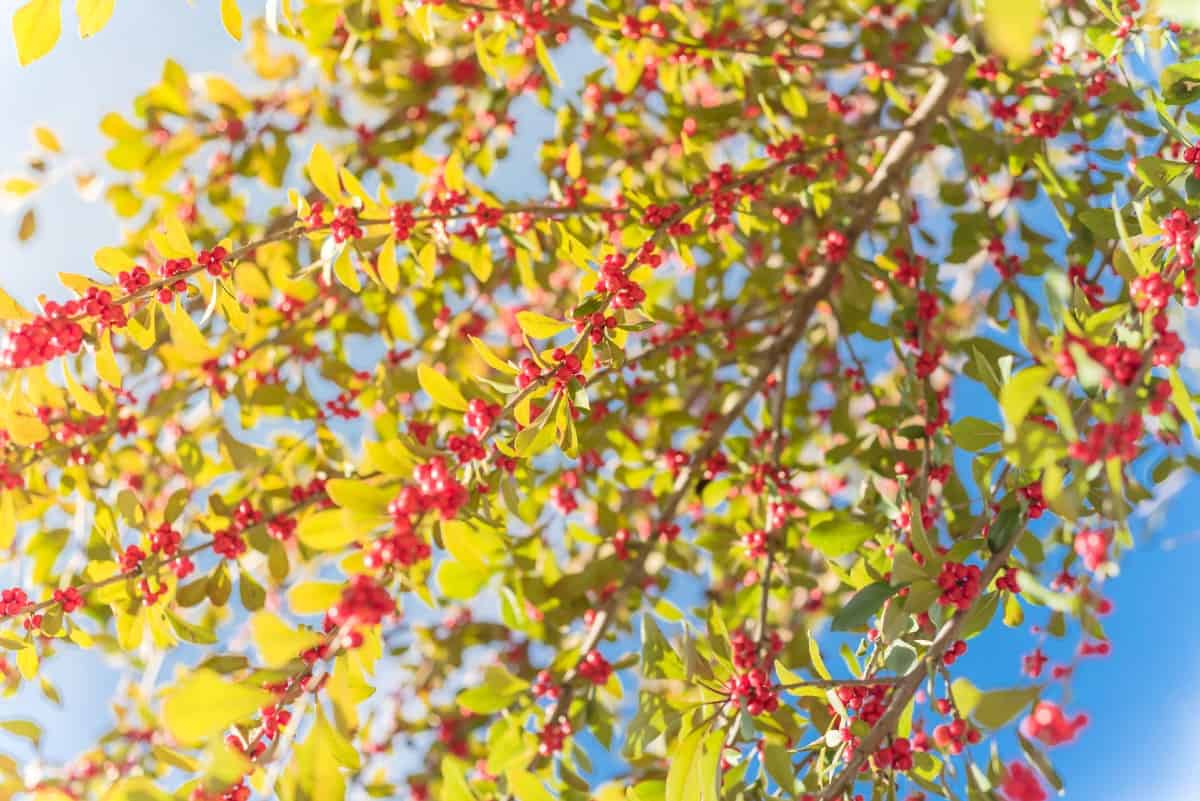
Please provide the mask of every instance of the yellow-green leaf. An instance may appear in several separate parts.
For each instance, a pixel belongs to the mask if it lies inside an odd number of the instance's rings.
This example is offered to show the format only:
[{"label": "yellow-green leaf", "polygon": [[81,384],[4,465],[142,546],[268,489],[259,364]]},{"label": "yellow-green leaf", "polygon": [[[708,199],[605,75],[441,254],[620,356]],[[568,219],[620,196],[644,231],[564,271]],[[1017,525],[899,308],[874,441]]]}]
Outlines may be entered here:
[{"label": "yellow-green leaf", "polygon": [[458,411],[465,411],[467,407],[467,401],[457,386],[442,374],[428,365],[420,364],[417,369],[420,386],[437,404]]},{"label": "yellow-green leaf", "polygon": [[93,260],[97,267],[112,275],[116,275],[120,272],[133,269],[136,265],[132,257],[120,249],[109,247],[98,249],[94,255]]},{"label": "yellow-green leaf", "polygon": [[541,781],[530,772],[519,769],[513,769],[507,772],[506,777],[511,794],[519,801],[555,801],[554,796],[547,791]]},{"label": "yellow-green leaf", "polygon": [[191,674],[165,692],[162,707],[162,719],[165,729],[183,745],[197,745],[221,733],[231,725],[252,717],[260,708],[273,702],[274,696],[267,691],[231,681],[211,670],[200,670]]},{"label": "yellow-green leaf", "polygon": [[532,338],[550,338],[568,328],[571,324],[531,311],[522,311],[517,313],[517,321],[522,330]]},{"label": "yellow-green leaf", "polygon": [[21,674],[26,680],[30,680],[37,676],[40,660],[36,649],[32,645],[27,645],[18,652],[16,659],[17,665]]},{"label": "yellow-green leaf", "polygon": [[251,630],[254,642],[266,665],[270,667],[278,667],[286,664],[299,657],[301,653],[319,644],[323,639],[318,633],[295,628],[273,613],[267,612],[257,612],[251,619]]},{"label": "yellow-green leaf", "polygon": [[325,486],[330,497],[339,507],[348,508],[357,513],[369,515],[386,515],[388,506],[393,498],[392,494],[368,484],[362,480],[342,479],[330,479]]},{"label": "yellow-green leaf", "polygon": [[108,23],[113,13],[115,5],[115,0],[76,0],[76,14],[79,24],[79,35],[83,38],[90,37],[104,28]]},{"label": "yellow-green leaf", "polygon": [[12,27],[20,66],[26,66],[47,54],[52,50],[61,34],[61,0],[32,0],[17,9],[12,18]]},{"label": "yellow-green leaf", "polygon": [[1009,426],[1014,428],[1022,423],[1037,400],[1041,391],[1048,383],[1052,375],[1051,368],[1039,365],[1024,370],[1014,376],[1002,389],[1000,395],[1000,405],[1005,418]]},{"label": "yellow-green leaf", "polygon": [[346,525],[342,509],[328,509],[306,516],[300,523],[297,529],[297,536],[306,546],[319,550],[337,550],[346,546],[358,539],[359,535],[353,528]]},{"label": "yellow-green leaf", "polygon": [[289,606],[294,613],[302,615],[315,614],[324,612],[337,602],[341,594],[342,586],[336,582],[321,582],[313,581],[295,585],[289,591],[287,595]]},{"label": "yellow-green leaf", "polygon": [[377,264],[377,268],[380,279],[389,292],[395,292],[399,285],[399,272],[396,255],[396,245],[394,237],[389,236],[381,247]]},{"label": "yellow-green leaf", "polygon": [[1014,63],[1026,62],[1033,52],[1033,43],[1043,23],[1044,13],[1042,0],[985,0],[984,11],[984,32],[991,47]]},{"label": "yellow-green leaf", "polygon": [[222,24],[227,33],[233,38],[238,41],[242,40],[243,22],[242,14],[236,0],[221,0],[220,12]]},{"label": "yellow-green leaf", "polygon": [[475,350],[488,365],[501,372],[512,375],[516,375],[520,372],[507,362],[499,357],[486,343],[474,336],[469,336],[470,340]]},{"label": "yellow-green leaf", "polygon": [[214,349],[208,344],[207,340],[187,311],[180,307],[164,307],[172,342],[188,362],[194,364],[201,364],[216,356]]}]

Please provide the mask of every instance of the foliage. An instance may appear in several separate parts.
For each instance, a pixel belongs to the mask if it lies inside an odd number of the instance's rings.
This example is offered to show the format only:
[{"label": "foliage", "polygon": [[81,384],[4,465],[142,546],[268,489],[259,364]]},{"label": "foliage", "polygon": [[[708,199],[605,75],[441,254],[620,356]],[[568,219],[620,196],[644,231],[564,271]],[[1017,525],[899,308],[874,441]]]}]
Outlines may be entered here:
[{"label": "foliage", "polygon": [[[244,24],[236,2],[219,4],[262,86],[191,74],[172,61],[128,113],[105,116],[106,167],[75,175],[84,196],[103,195],[123,223],[123,239],[95,252],[96,272],[59,276],[73,297],[28,310],[4,294],[0,544],[20,583],[1,595],[7,687],[33,683],[57,699],[41,665],[92,649],[137,675],[169,654],[179,667],[115,700],[116,724],[94,749],[29,785],[15,761],[0,761],[0,792],[51,798],[336,800],[347,796],[472,801],[915,798],[1039,800],[1060,783],[1044,750],[1073,740],[1087,719],[1062,707],[1073,665],[1051,667],[1037,646],[1009,687],[979,689],[956,663],[976,636],[1031,619],[1047,639],[1079,640],[1079,658],[1105,653],[1103,582],[1134,543],[1126,518],[1172,472],[1197,468],[1190,446],[1200,421],[1180,366],[1184,308],[1196,305],[1192,197],[1200,172],[1196,36],[1129,3],[916,3],[762,2],[625,4],[356,0],[267,3],[269,20]],[[21,239],[37,235],[34,201],[65,153],[52,131],[36,130],[37,155],[2,187],[22,204]],[[49,52],[61,28],[59,0],[28,0],[12,22],[22,63]],[[102,29],[114,3],[79,2],[83,35]],[[39,746],[41,726],[13,718],[0,727]]]}]

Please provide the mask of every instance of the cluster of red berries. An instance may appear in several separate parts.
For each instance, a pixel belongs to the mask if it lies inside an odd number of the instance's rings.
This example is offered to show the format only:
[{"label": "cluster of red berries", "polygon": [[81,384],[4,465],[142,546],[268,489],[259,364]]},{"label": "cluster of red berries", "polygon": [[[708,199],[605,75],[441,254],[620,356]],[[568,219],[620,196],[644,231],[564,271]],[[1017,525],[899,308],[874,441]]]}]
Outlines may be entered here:
[{"label": "cluster of red berries", "polygon": [[593,345],[598,345],[603,341],[607,332],[615,329],[618,325],[617,317],[610,315],[606,316],[601,312],[595,312],[588,316],[584,316],[575,320],[574,329],[576,333],[581,333],[585,330],[589,331],[589,339]]},{"label": "cluster of red berries", "polygon": [[1115,457],[1126,463],[1133,461],[1137,457],[1139,443],[1143,434],[1143,421],[1140,413],[1134,412],[1124,420],[1118,420],[1111,423],[1096,421],[1090,427],[1085,438],[1069,444],[1068,452],[1071,457],[1088,465]]},{"label": "cluster of red berries", "polygon": [[61,305],[52,301],[46,303],[42,314],[22,324],[8,336],[0,353],[0,363],[15,369],[43,364],[63,355],[78,353],[82,345],[84,333],[83,328],[73,318],[79,311],[78,301],[70,301]]},{"label": "cluster of red berries", "polygon": [[552,372],[554,379],[554,391],[559,393],[569,391],[573,381],[583,384],[582,363],[578,356],[561,348],[555,348],[551,356],[558,365]]},{"label": "cluster of red berries", "polygon": [[770,679],[766,671],[756,668],[728,679],[724,688],[729,698],[734,701],[751,716],[774,713],[778,708],[779,704],[777,689],[773,687]]},{"label": "cluster of red berries", "polygon": [[1107,560],[1110,532],[1085,528],[1076,533],[1073,545],[1075,553],[1081,558],[1086,568],[1090,571],[1094,571]]},{"label": "cluster of red berries", "polygon": [[646,297],[645,290],[636,282],[631,279],[626,271],[627,257],[620,253],[607,255],[601,265],[600,277],[595,286],[596,293],[610,295],[613,307],[620,309],[633,309],[639,307]]},{"label": "cluster of red berries", "polygon": [[1047,795],[1034,771],[1028,768],[1022,763],[1014,761],[1009,765],[1004,773],[1000,788],[1007,801],[1046,801]]},{"label": "cluster of red berries", "polygon": [[118,273],[117,279],[124,292],[128,295],[135,295],[151,283],[151,277],[148,271],[144,267],[136,266],[130,271],[122,271]]},{"label": "cluster of red berries", "polygon": [[445,458],[439,455],[433,457],[427,462],[417,466],[414,470],[415,485],[406,485],[388,507],[389,514],[395,519],[401,516],[418,516],[428,511],[437,511],[443,520],[452,520],[469,498],[469,494],[446,464]]},{"label": "cluster of red berries", "polygon": [[934,742],[939,748],[950,751],[951,754],[958,755],[964,750],[967,744],[977,744],[981,738],[980,731],[970,726],[960,718],[956,718],[948,724],[941,724],[935,727],[932,733]]},{"label": "cluster of red berries", "polygon": [[213,537],[212,548],[219,555],[228,559],[236,559],[246,552],[248,546],[241,536],[239,532],[232,529],[223,529],[215,532]]},{"label": "cluster of red berries", "polygon": [[980,593],[981,570],[976,566],[948,561],[943,563],[937,581],[941,593],[937,601],[944,605],[952,605],[961,610],[968,609]]},{"label": "cluster of red berries", "polygon": [[1191,268],[1194,264],[1194,256],[1193,252],[1197,236],[1200,232],[1200,227],[1183,209],[1175,209],[1159,223],[1162,230],[1162,242],[1165,247],[1174,248],[1176,253],[1174,264],[1181,268]]},{"label": "cluster of red berries", "polygon": [[415,532],[409,514],[393,514],[393,530],[390,535],[381,537],[373,542],[370,550],[363,559],[368,568],[376,570],[393,565],[408,567],[429,559],[431,555],[431,549],[428,543]]},{"label": "cluster of red berries", "polygon": [[[868,685],[842,686],[836,690],[838,699],[847,711],[869,726],[873,726],[883,715],[887,708],[887,699],[890,692],[890,686],[883,684]],[[844,737],[850,734],[850,720],[841,721]],[[829,712],[836,717],[838,713],[835,707],[828,705]]]},{"label": "cluster of red berries", "polygon": [[911,770],[913,766],[913,750],[912,745],[906,737],[895,737],[889,745],[882,746],[872,755],[871,760],[877,769],[884,770],[890,769],[901,772]]},{"label": "cluster of red berries", "polygon": [[[758,643],[745,630],[739,630],[730,636],[730,643],[733,653],[733,665],[740,670],[747,670],[759,664],[760,660]],[[766,639],[765,645],[769,654],[777,654],[783,649],[783,642],[778,632],[771,632]]]},{"label": "cluster of red berries", "polygon": [[1021,721],[1020,730],[1023,735],[1031,739],[1037,739],[1049,746],[1053,746],[1072,741],[1080,729],[1088,724],[1088,716],[1081,713],[1068,720],[1061,707],[1051,701],[1041,701],[1036,704],[1032,713]]},{"label": "cluster of red berries", "polygon": [[1014,567],[1010,567],[1005,569],[1004,573],[997,578],[995,585],[997,590],[1019,594],[1021,590],[1018,578],[1019,574],[1019,569]]},{"label": "cluster of red berries", "polygon": [[0,614],[7,617],[11,617],[21,614],[31,605],[27,595],[23,589],[14,587],[0,591]]},{"label": "cluster of red berries", "polygon": [[554,683],[552,675],[548,670],[540,670],[536,676],[533,684],[531,690],[534,696],[538,698],[546,697],[553,700],[558,698],[560,691],[559,686]]},{"label": "cluster of red berries", "polygon": [[525,358],[520,365],[520,372],[517,377],[518,386],[523,389],[526,388],[536,381],[540,380],[541,376],[541,370],[537,363],[531,358]]},{"label": "cluster of red berries", "polygon": [[328,610],[327,619],[335,626],[350,625],[374,625],[380,623],[383,619],[396,613],[397,609],[395,601],[386,589],[370,576],[360,574],[353,577],[343,592],[337,604]]},{"label": "cluster of red berries", "polygon": [[562,716],[546,724],[539,734],[539,741],[538,754],[543,757],[548,757],[562,750],[565,740],[574,732],[567,716]]},{"label": "cluster of red berries", "polygon": [[402,203],[392,206],[389,212],[389,216],[394,237],[398,241],[405,241],[410,237],[415,224],[412,205],[408,203]]},{"label": "cluster of red berries", "polygon": [[218,277],[222,276],[225,270],[225,261],[229,255],[226,249],[221,246],[217,246],[210,250],[201,250],[197,257],[197,263],[204,268],[209,275],[213,277]]},{"label": "cluster of red berries", "polygon": [[333,218],[330,223],[331,234],[334,242],[340,244],[348,240],[355,240],[360,239],[364,236],[364,232],[357,219],[357,211],[352,207],[340,204],[336,209]]},{"label": "cluster of red berries", "polygon": [[468,406],[464,416],[464,423],[467,429],[473,433],[480,436],[487,432],[499,417],[502,410],[500,404],[489,403],[481,399],[473,399],[468,402]]},{"label": "cluster of red berries", "polygon": [[151,553],[160,554],[166,557],[172,557],[177,553],[182,539],[181,534],[165,521],[149,535]]},{"label": "cluster of red berries", "polygon": [[768,535],[763,529],[757,529],[748,532],[742,536],[742,541],[747,551],[747,556],[751,559],[757,559],[765,557],[767,552]]},{"label": "cluster of red berries", "polygon": [[83,605],[84,601],[83,597],[77,588],[73,587],[68,587],[64,589],[56,589],[53,594],[53,599],[62,609],[64,613],[71,613],[80,609]]},{"label": "cluster of red berries", "polygon": [[605,685],[614,671],[611,665],[598,650],[593,649],[580,661],[577,672],[597,686]]},{"label": "cluster of red berries", "polygon": [[964,640],[957,640],[943,653],[942,658],[943,664],[948,667],[953,665],[957,660],[967,652],[968,647]]}]

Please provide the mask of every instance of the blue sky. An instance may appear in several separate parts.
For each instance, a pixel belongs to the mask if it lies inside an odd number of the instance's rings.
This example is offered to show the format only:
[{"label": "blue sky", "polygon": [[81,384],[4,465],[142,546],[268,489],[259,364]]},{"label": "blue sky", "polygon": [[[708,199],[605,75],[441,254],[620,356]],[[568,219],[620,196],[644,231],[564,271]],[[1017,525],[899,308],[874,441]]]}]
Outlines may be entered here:
[{"label": "blue sky", "polygon": [[[1193,678],[1200,647],[1194,610],[1200,608],[1200,583],[1196,579],[1200,539],[1187,539],[1198,524],[1189,507],[1195,484],[1187,484],[1169,507],[1154,537],[1128,558],[1109,590],[1117,611],[1105,622],[1114,645],[1113,657],[1087,661],[1075,680],[1070,708],[1086,709],[1093,721],[1077,743],[1051,752],[1067,781],[1068,797],[1085,801],[1120,801],[1144,798],[1156,801],[1196,801],[1200,793],[1200,683]],[[49,58],[20,70],[6,31],[0,38],[0,152],[5,154],[0,174],[19,166],[19,154],[30,148],[32,125],[44,124],[55,130],[71,155],[95,163],[102,161],[102,139],[96,127],[104,112],[127,109],[135,95],[159,76],[163,59],[173,57],[190,71],[237,71],[238,46],[220,29],[215,3],[122,1],[110,26],[90,42],[79,42],[69,31]],[[15,243],[16,217],[0,217],[0,286],[26,302],[39,293],[62,294],[54,277],[57,271],[83,272],[90,266],[92,251],[117,239],[117,223],[104,204],[83,204],[66,183],[38,195],[39,232],[29,245]],[[67,706],[55,710],[26,691],[0,702],[0,719],[34,717],[47,726],[47,752],[56,759],[68,758],[88,746],[106,726],[108,702],[116,687],[113,671],[96,669],[95,661],[64,653],[51,669]],[[1019,682],[1020,656],[1033,644],[1027,628],[983,637],[960,664],[981,688],[1004,686]],[[565,77],[582,71],[583,64],[560,63]],[[986,413],[961,402],[954,416]],[[1182,541],[1172,550],[1161,544],[1172,536]]]}]

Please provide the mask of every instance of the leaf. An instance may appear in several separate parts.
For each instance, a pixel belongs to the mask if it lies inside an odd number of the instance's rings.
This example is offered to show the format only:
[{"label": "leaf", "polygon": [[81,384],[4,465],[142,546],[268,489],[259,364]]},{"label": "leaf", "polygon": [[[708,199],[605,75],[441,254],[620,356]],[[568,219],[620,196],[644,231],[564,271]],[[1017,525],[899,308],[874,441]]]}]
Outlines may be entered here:
[{"label": "leaf", "polygon": [[380,279],[389,292],[396,292],[400,277],[396,254],[396,245],[394,237],[389,236],[380,249],[377,266]]},{"label": "leaf", "polygon": [[28,740],[34,744],[35,748],[39,746],[43,732],[42,728],[35,722],[27,720],[15,719],[17,720],[0,721],[0,728],[13,734]]},{"label": "leaf", "polygon": [[35,212],[31,207],[23,213],[19,223],[17,237],[19,242],[25,242],[32,238],[36,231],[37,225]]},{"label": "leaf", "polygon": [[24,415],[12,415],[6,422],[6,428],[12,440],[20,445],[30,446],[45,441],[50,435],[48,427],[37,418]]},{"label": "leaf", "polygon": [[270,667],[280,667],[299,657],[301,653],[317,645],[322,641],[322,637],[315,632],[294,628],[278,616],[270,612],[258,612],[251,617],[250,625],[254,642],[266,665]]},{"label": "leaf", "polygon": [[306,166],[309,179],[318,190],[327,198],[334,201],[340,200],[343,194],[338,179],[338,173],[337,168],[330,154],[323,144],[317,143],[313,148]]},{"label": "leaf", "polygon": [[691,730],[685,728],[680,734],[680,738],[670,750],[671,756],[666,782],[664,801],[696,801],[700,796],[699,779],[697,767],[700,747],[704,733],[703,729]]},{"label": "leaf", "polygon": [[986,38],[993,49],[1013,62],[1019,64],[1027,61],[1033,52],[1033,42],[1041,28],[1044,17],[1043,0],[985,0],[983,25]]},{"label": "leaf", "polygon": [[251,717],[262,707],[273,702],[274,696],[269,692],[232,681],[211,670],[201,669],[190,674],[165,692],[162,707],[162,724],[174,738],[184,745],[197,745],[223,732],[228,726]]},{"label": "leaf", "polygon": [[113,13],[115,6],[115,0],[76,0],[76,14],[79,25],[79,34],[81,38],[87,38],[97,33],[107,25]]},{"label": "leaf", "polygon": [[467,401],[457,386],[448,379],[441,373],[426,364],[419,364],[417,369],[420,386],[437,404],[458,411],[465,411],[467,407]]},{"label": "leaf", "polygon": [[95,356],[95,367],[98,377],[111,386],[120,387],[122,382],[122,375],[114,354],[111,338],[111,332],[106,328],[101,334]]},{"label": "leaf", "polygon": [[474,801],[475,797],[469,786],[461,761],[451,756],[445,756],[440,763],[440,770],[442,781],[442,786],[440,794],[440,801]]},{"label": "leaf", "polygon": [[36,125],[32,131],[34,140],[38,145],[49,152],[58,153],[62,153],[62,146],[54,132],[46,126]]},{"label": "leaf", "polygon": [[227,33],[235,40],[240,42],[242,38],[243,26],[243,20],[241,11],[236,0],[221,0],[220,12],[222,24]]},{"label": "leaf", "polygon": [[340,507],[350,509],[359,514],[384,516],[388,514],[388,507],[393,498],[392,494],[372,486],[360,479],[332,479],[327,481],[326,488],[331,499]]},{"label": "leaf", "polygon": [[831,629],[835,631],[852,631],[866,626],[870,620],[882,607],[885,602],[900,589],[882,581],[870,584],[855,594],[835,616],[831,622]]},{"label": "leaf", "polygon": [[486,363],[498,371],[511,375],[516,375],[520,372],[507,362],[499,357],[486,343],[474,336],[470,336],[469,338],[475,350],[484,361]]},{"label": "leaf", "polygon": [[827,557],[832,558],[838,557],[851,553],[875,535],[875,529],[865,523],[846,517],[840,517],[817,524],[808,532],[807,541],[817,550]]},{"label": "leaf", "polygon": [[36,649],[30,645],[26,645],[17,654],[16,660],[19,671],[23,678],[27,680],[31,680],[37,675],[40,663],[40,659]]},{"label": "leaf", "polygon": [[323,613],[336,603],[340,597],[342,589],[340,584],[333,582],[314,582],[299,583],[290,589],[287,596],[289,605],[294,613],[303,615]]},{"label": "leaf", "polygon": [[1061,796],[1065,789],[1063,781],[1045,755],[1031,742],[1018,731],[1017,737],[1021,748],[1028,760]]},{"label": "leaf", "polygon": [[345,524],[345,517],[342,509],[330,509],[320,511],[305,517],[297,526],[297,536],[303,544],[311,548],[324,551],[338,550],[358,540],[361,534]]},{"label": "leaf", "polygon": [[4,180],[2,185],[0,185],[5,193],[18,198],[23,197],[37,190],[41,185],[37,182],[23,177],[12,177]]},{"label": "leaf", "polygon": [[987,540],[990,550],[995,554],[1008,546],[1012,539],[1020,531],[1021,511],[1017,506],[1005,506],[989,526]]},{"label": "leaf", "polygon": [[23,6],[17,9],[12,18],[12,26],[18,57],[18,61],[21,66],[26,66],[44,56],[52,50],[61,35],[61,0],[31,0]]},{"label": "leaf", "polygon": [[955,444],[964,450],[973,452],[982,450],[1000,441],[1003,435],[1003,430],[993,423],[976,417],[964,417],[954,423],[951,427],[951,435]]},{"label": "leaf", "polygon": [[478,714],[491,715],[509,706],[529,688],[529,684],[510,673],[506,668],[500,665],[489,665],[486,670],[484,680],[480,685],[467,689],[459,695],[457,701],[458,705]]},{"label": "leaf", "polygon": [[1023,422],[1037,400],[1041,391],[1048,383],[1053,375],[1049,367],[1035,366],[1016,374],[1001,390],[1000,403],[1006,422],[1010,427],[1015,428]]},{"label": "leaf", "polygon": [[172,342],[189,364],[199,365],[213,358],[217,355],[193,319],[182,306],[172,306],[163,308]]},{"label": "leaf", "polygon": [[103,414],[103,408],[94,395],[83,387],[77,382],[65,359],[61,364],[66,388],[69,396],[79,409],[93,416],[99,416]]},{"label": "leaf", "polygon": [[535,38],[535,51],[536,57],[539,63],[552,83],[561,86],[561,80],[553,63],[541,35]]},{"label": "leaf", "polygon": [[1027,687],[988,691],[983,693],[974,712],[974,718],[982,725],[995,730],[1004,726],[1032,704],[1040,696],[1040,687]]},{"label": "leaf", "polygon": [[97,250],[93,256],[93,260],[97,267],[114,276],[123,271],[132,270],[136,265],[135,260],[125,252],[116,248],[106,247]]},{"label": "leaf", "polygon": [[530,338],[537,339],[551,338],[570,327],[569,323],[551,318],[533,311],[521,311],[516,315],[519,326]]}]

